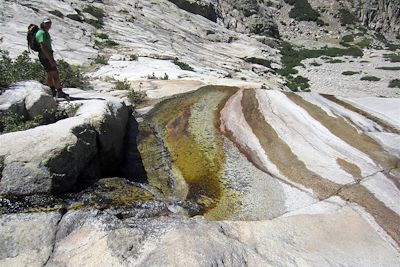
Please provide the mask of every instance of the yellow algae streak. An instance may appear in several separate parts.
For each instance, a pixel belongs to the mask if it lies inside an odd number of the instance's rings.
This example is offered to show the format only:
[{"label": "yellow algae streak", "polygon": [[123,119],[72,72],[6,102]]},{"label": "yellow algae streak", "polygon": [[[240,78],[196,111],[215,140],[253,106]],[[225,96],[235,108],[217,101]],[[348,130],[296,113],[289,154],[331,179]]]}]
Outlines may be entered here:
[{"label": "yellow algae streak", "polygon": [[[164,160],[157,156],[151,163],[151,155],[147,154],[151,151],[157,155],[161,155],[152,149],[141,151],[142,157],[147,159],[144,163],[146,170],[151,169],[161,161],[168,162],[164,164],[162,168],[148,172],[149,182],[161,186],[168,186],[166,176],[171,176],[172,180],[169,184],[170,189],[166,188],[160,188],[162,192],[168,194],[166,198],[171,197],[193,201],[200,204],[204,207],[203,214],[209,219],[218,219],[227,218],[228,214],[233,211],[234,194],[231,189],[227,189],[224,185],[223,176],[225,158],[223,148],[223,140],[218,128],[220,110],[229,97],[235,93],[238,88],[217,86],[206,86],[194,92],[180,95],[164,101],[145,119],[154,131],[153,135],[158,135],[157,138],[147,136],[145,139],[154,141],[159,138],[158,144],[163,143],[168,153],[164,153]],[[215,209],[212,216],[206,215],[211,209]],[[149,177],[156,174],[160,177]],[[154,180],[162,180],[161,183]]]}]

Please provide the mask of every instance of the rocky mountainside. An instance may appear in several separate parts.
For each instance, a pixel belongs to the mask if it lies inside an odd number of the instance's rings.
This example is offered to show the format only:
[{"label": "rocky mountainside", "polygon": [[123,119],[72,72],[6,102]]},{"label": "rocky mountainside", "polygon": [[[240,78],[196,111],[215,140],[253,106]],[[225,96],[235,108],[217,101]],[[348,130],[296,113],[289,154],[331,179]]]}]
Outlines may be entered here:
[{"label": "rocky mountainside", "polygon": [[[51,33],[57,58],[79,66],[90,81],[93,88],[64,88],[71,96],[70,102],[52,98],[48,87],[36,81],[22,81],[4,88],[0,95],[0,165],[0,266],[395,266],[400,262],[400,92],[399,67],[400,47],[397,38],[399,27],[399,6],[396,0],[280,0],[258,1],[227,0],[41,1],[0,1],[0,62],[10,61],[26,50],[26,28],[31,23],[39,24],[42,16],[50,16],[53,21]],[[34,128],[6,133],[5,129],[21,116]],[[58,121],[37,126],[37,120],[48,115],[49,110],[65,113]]]},{"label": "rocky mountainside", "polygon": [[396,0],[366,0],[358,2],[358,15],[363,25],[367,26],[375,30],[389,33],[395,36],[400,37],[400,3]]}]

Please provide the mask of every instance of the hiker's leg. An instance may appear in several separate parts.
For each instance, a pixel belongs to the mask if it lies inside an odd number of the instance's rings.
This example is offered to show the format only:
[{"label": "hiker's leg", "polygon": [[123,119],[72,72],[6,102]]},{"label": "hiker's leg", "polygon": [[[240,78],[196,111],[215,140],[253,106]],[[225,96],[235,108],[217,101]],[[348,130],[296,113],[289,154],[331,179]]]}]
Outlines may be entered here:
[{"label": "hiker's leg", "polygon": [[54,87],[55,87],[57,91],[61,91],[62,89],[62,87],[60,79],[58,70],[54,70],[49,72],[48,72],[51,79],[52,79],[52,83]]},{"label": "hiker's leg", "polygon": [[50,88],[54,87],[54,82],[52,77],[49,72],[46,71],[45,74],[46,82],[48,87],[49,86]]}]

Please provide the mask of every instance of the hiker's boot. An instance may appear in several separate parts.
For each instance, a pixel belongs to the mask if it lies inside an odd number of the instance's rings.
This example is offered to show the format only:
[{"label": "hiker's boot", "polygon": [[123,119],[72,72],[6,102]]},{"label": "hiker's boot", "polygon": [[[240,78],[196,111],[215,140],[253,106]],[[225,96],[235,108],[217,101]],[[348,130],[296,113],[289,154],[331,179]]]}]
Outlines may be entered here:
[{"label": "hiker's boot", "polygon": [[67,100],[71,100],[70,99],[69,95],[62,91],[57,91],[56,96],[56,98],[63,98]]},{"label": "hiker's boot", "polygon": [[49,88],[51,89],[51,93],[52,97],[56,97],[57,93],[56,89],[54,88]]}]

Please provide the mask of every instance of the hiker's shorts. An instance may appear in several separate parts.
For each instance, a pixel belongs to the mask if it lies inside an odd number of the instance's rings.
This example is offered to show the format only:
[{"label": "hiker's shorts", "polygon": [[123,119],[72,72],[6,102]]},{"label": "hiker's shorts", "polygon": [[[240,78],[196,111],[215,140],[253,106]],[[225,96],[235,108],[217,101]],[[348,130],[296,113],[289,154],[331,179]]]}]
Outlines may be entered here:
[{"label": "hiker's shorts", "polygon": [[44,56],[39,55],[39,60],[40,62],[43,66],[46,72],[58,71],[57,67],[55,66],[51,66],[50,61]]}]

